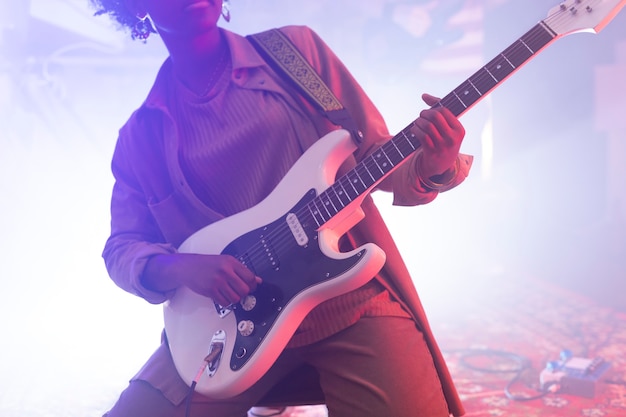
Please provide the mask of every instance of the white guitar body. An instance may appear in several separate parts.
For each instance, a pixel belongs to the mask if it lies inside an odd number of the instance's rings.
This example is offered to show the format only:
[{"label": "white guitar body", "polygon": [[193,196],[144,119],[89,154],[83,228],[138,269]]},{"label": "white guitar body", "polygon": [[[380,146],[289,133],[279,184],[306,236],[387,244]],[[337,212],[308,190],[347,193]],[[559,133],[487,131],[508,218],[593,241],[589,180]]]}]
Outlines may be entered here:
[{"label": "white guitar body", "polygon": [[[208,397],[225,398],[239,394],[251,386],[270,368],[308,312],[321,302],[359,287],[372,278],[384,266],[384,252],[374,244],[366,244],[350,252],[338,252],[338,239],[364,216],[360,206],[365,195],[420,147],[412,133],[410,125],[340,178],[335,178],[339,166],[356,148],[349,133],[343,130],[332,132],[318,141],[302,156],[270,195],[263,201],[252,208],[204,228],[187,239],[179,248],[181,252],[205,254],[231,254],[264,280],[252,296],[235,306],[225,308],[183,287],[164,305],[165,327],[175,366],[185,382]],[[566,0],[549,11],[548,16],[441,100],[436,106],[443,106],[459,117],[551,43],[566,35],[584,31],[598,32],[608,24],[626,4],[626,0]],[[208,362],[206,370],[198,371]]]},{"label": "white guitar body", "polygon": [[[274,362],[308,312],[321,302],[359,287],[371,279],[382,267],[385,261],[385,253],[374,244],[367,244],[350,252],[340,253],[337,247],[338,239],[363,217],[359,199],[354,201],[318,231],[302,221],[303,230],[309,235],[305,243],[302,237],[296,237],[298,229],[286,228],[290,233],[280,235],[280,242],[272,242],[272,247],[265,247],[265,236],[272,236],[272,229],[285,229],[286,217],[305,195],[317,195],[329,188],[340,165],[356,148],[349,133],[343,129],[330,133],[319,140],[301,157],[270,195],[256,206],[203,228],[188,238],[179,248],[180,253],[221,254],[236,239],[253,231],[251,240],[261,242],[263,255],[267,252],[268,267],[261,272],[252,267],[264,281],[256,293],[255,307],[246,312],[240,304],[230,309],[221,309],[210,299],[183,287],[164,306],[165,329],[176,368],[187,384],[191,385],[215,341],[224,343],[222,354],[197,382],[196,390],[204,395],[215,398],[231,397],[245,390],[260,378]],[[287,295],[276,287],[285,285],[294,286]],[[301,255],[289,253],[290,260],[280,252],[302,251]],[[270,287],[271,291],[263,295],[263,287]],[[277,257],[279,266],[272,264]],[[325,256],[317,257],[318,250]],[[289,283],[279,282],[288,279]]]}]

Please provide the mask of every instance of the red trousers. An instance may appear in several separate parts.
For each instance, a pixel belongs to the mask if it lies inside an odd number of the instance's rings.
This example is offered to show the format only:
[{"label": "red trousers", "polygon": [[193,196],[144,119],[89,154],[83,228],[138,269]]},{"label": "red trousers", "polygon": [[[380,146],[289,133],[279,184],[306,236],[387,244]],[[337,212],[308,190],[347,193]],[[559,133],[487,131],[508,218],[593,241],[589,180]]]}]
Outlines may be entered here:
[{"label": "red trousers", "polygon": [[[243,417],[269,389],[286,375],[304,363],[312,365],[319,372],[321,385],[330,417],[379,417],[383,416],[406,417],[449,417],[448,409],[431,356],[421,333],[410,319],[398,317],[367,317],[361,319],[354,325],[320,342],[300,348],[286,349],[266,375],[244,393],[227,400],[212,400],[195,393],[191,404],[190,417]],[[144,381],[133,381],[121,395],[118,401],[105,417],[185,417],[186,403],[175,406],[162,396],[160,392]]]}]

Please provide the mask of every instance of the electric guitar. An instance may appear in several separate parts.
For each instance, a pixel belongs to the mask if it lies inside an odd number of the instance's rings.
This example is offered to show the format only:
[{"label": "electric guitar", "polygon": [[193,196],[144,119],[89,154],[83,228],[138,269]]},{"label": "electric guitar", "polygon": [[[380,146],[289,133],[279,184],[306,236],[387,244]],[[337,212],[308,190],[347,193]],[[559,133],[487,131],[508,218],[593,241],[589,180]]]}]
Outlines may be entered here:
[{"label": "electric guitar", "polygon": [[[321,302],[355,289],[369,281],[383,266],[386,254],[371,242],[348,252],[338,251],[338,239],[364,217],[361,202],[373,188],[419,148],[420,144],[411,135],[407,127],[340,178],[334,178],[341,163],[357,149],[350,134],[344,130],[332,131],[308,149],[269,196],[256,206],[203,228],[192,235],[180,246],[179,251],[185,253],[232,255],[264,280],[257,290],[235,305],[223,306],[182,286],[164,306],[165,329],[175,365],[183,380],[202,394],[214,398],[227,398],[243,392],[258,380],[273,364],[307,313]],[[444,106],[459,117],[547,46],[561,37],[583,31],[600,32],[626,4],[626,0],[568,0],[549,11],[548,16],[441,100],[436,106]]]}]

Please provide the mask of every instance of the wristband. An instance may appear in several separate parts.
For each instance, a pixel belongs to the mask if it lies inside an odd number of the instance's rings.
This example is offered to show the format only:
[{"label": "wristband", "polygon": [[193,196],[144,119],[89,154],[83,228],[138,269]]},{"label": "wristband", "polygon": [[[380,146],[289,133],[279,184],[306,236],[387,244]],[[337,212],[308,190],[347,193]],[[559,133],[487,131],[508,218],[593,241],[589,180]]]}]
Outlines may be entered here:
[{"label": "wristband", "polygon": [[455,163],[453,167],[453,172],[447,181],[441,181],[448,176],[447,171],[442,174],[436,175],[426,178],[422,175],[420,170],[421,164],[423,157],[423,153],[418,154],[417,167],[417,175],[420,182],[425,188],[435,191],[439,191],[443,188],[450,186],[456,178],[459,168],[459,160],[457,156]]}]

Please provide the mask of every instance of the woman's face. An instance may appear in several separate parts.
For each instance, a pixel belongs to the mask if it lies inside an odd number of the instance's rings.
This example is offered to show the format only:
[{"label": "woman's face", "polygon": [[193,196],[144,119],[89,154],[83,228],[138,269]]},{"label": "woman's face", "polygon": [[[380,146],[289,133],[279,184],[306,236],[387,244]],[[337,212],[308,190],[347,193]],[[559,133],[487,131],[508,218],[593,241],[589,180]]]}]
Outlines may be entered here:
[{"label": "woman's face", "polygon": [[194,36],[216,28],[221,14],[222,6],[222,0],[129,0],[136,3],[138,15],[148,13],[159,33],[174,36]]}]

